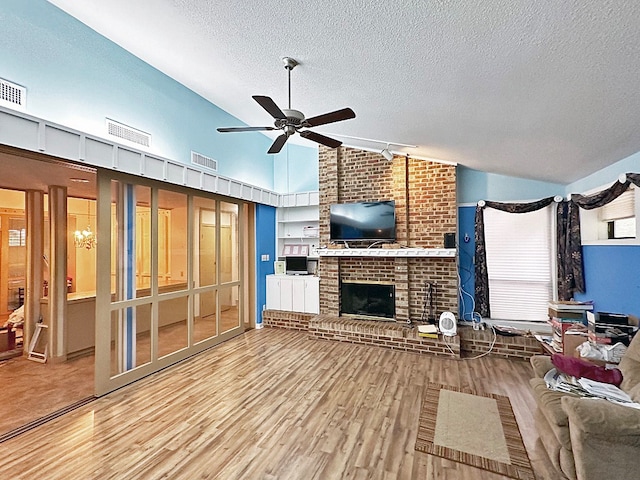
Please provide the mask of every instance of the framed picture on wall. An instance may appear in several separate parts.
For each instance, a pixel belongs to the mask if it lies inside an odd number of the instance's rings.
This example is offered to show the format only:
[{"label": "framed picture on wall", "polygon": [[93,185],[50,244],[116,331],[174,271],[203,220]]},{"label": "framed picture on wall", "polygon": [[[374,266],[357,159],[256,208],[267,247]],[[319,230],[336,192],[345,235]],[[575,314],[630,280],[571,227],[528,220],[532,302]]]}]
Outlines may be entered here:
[{"label": "framed picture on wall", "polygon": [[283,249],[283,256],[309,256],[309,246],[304,244],[286,244]]}]

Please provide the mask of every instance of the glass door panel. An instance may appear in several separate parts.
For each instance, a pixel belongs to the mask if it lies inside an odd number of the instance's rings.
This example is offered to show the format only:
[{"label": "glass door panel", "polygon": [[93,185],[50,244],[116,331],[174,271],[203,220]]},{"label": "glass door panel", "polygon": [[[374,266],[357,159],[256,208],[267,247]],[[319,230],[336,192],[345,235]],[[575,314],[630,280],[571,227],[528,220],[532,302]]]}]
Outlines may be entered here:
[{"label": "glass door panel", "polygon": [[238,205],[220,201],[220,283],[227,283],[239,280],[239,264],[238,245],[239,241],[238,230]]},{"label": "glass door panel", "polygon": [[158,192],[158,232],[157,236],[158,252],[158,273],[157,273],[159,292],[163,293],[167,290],[163,287],[170,287],[171,291],[187,289],[187,273],[188,217],[188,197],[184,194],[161,189]]},{"label": "glass door panel", "polygon": [[151,303],[114,310],[111,313],[110,357],[110,376],[113,377],[151,362],[151,338],[150,333]]},{"label": "glass door panel", "polygon": [[188,347],[188,329],[187,325],[188,311],[188,296],[184,295],[179,297],[160,301],[158,305],[158,358],[160,358]]},{"label": "glass door panel", "polygon": [[232,287],[224,287],[219,290],[220,316],[220,333],[224,333],[240,326],[239,299],[239,286],[234,286]]},{"label": "glass door panel", "polygon": [[196,233],[193,238],[194,246],[193,250],[194,254],[193,260],[194,266],[194,282],[195,286],[211,286],[217,283],[216,220],[216,200],[201,198],[195,198],[194,203],[196,215]]},{"label": "glass door panel", "polygon": [[194,343],[197,343],[217,335],[217,292],[216,290],[212,290],[194,295],[195,303],[194,309],[195,313],[194,322]]}]

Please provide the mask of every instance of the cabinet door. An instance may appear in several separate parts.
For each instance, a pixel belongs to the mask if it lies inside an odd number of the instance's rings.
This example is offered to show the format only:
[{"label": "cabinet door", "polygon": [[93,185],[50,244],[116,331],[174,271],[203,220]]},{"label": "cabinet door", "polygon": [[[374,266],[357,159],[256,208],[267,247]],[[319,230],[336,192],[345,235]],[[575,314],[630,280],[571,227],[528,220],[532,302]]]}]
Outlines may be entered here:
[{"label": "cabinet door", "polygon": [[292,311],[293,309],[292,288],[293,290],[293,278],[285,276],[280,276],[280,310],[287,311]]},{"label": "cabinet door", "polygon": [[319,314],[319,277],[305,277],[305,296],[304,294],[305,301],[305,312]]},{"label": "cabinet door", "polygon": [[279,310],[281,304],[280,300],[281,296],[280,289],[280,281],[278,277],[274,276],[266,276],[266,308],[268,309]]},{"label": "cabinet door", "polygon": [[292,310],[296,312],[305,312],[305,277],[298,277],[293,279],[292,280]]}]

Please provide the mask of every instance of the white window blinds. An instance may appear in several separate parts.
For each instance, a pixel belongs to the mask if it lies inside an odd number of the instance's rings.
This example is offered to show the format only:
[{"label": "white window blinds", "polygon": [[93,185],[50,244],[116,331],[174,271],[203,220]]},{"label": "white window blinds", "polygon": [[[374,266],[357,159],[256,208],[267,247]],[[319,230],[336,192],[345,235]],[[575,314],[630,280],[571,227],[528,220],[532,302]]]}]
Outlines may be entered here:
[{"label": "white window blinds", "polygon": [[621,195],[611,202],[601,207],[599,212],[600,214],[600,220],[607,221],[633,217],[635,216],[635,202],[634,189],[630,188]]},{"label": "white window blinds", "polygon": [[548,317],[548,301],[552,299],[553,271],[552,226],[552,205],[534,212],[521,214],[508,213],[490,208],[484,210],[485,233],[487,264],[489,283],[491,319],[505,320],[545,321]]}]

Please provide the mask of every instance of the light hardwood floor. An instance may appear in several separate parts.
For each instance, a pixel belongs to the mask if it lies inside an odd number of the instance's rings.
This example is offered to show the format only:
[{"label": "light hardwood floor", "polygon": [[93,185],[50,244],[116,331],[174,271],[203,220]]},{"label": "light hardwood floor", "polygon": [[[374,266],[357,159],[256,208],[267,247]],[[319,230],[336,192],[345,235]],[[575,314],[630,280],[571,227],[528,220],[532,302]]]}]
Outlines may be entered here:
[{"label": "light hardwood floor", "polygon": [[238,479],[500,479],[504,477],[414,451],[418,415],[425,386],[429,381],[467,387],[509,396],[538,479],[554,478],[546,469],[546,459],[541,455],[533,422],[534,401],[527,382],[532,374],[528,363],[498,359],[451,360],[372,347],[309,339],[306,333],[272,329],[252,330],[196,357],[137,382],[2,444],[4,454],[0,458],[0,478],[85,479],[190,479],[203,478]]}]

